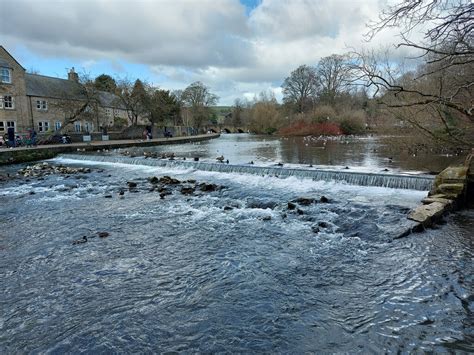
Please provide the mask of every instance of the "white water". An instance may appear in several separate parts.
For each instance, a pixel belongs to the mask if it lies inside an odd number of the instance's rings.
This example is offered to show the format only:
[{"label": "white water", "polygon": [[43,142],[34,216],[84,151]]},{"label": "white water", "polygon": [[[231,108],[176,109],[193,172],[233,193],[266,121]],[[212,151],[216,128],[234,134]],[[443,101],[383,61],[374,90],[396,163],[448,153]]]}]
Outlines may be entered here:
[{"label": "white water", "polygon": [[434,177],[426,175],[415,176],[411,175],[370,173],[352,172],[345,170],[328,170],[295,168],[290,165],[285,165],[284,167],[276,166],[235,165],[219,163],[193,162],[178,160],[165,160],[155,159],[135,158],[116,156],[104,156],[64,154],[55,161],[62,162],[87,161],[89,163],[94,162],[137,165],[171,168],[191,169],[214,172],[234,173],[284,177],[289,177],[293,176],[320,181],[331,181],[344,182],[351,185],[368,186],[374,186],[425,191],[430,190]]}]

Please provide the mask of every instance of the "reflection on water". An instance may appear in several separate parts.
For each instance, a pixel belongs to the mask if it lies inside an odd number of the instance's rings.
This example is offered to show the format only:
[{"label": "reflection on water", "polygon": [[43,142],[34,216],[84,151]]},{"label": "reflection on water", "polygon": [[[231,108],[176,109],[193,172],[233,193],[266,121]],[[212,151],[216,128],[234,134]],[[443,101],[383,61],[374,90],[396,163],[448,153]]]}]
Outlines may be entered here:
[{"label": "reflection on water", "polygon": [[[151,148],[145,148],[145,150],[155,150],[161,152],[168,152],[173,151],[176,155],[189,157],[198,156],[202,158],[213,159],[222,155],[233,164],[244,164],[251,161],[263,163],[278,162],[297,164],[303,164],[360,167],[377,170],[386,169],[393,171],[410,171],[437,172],[442,170],[448,165],[461,159],[461,157],[421,153],[416,156],[411,155],[405,151],[401,152],[392,149],[383,138],[375,137],[352,137],[333,139],[312,139],[304,137],[286,137],[260,136],[245,134],[223,134],[220,138],[190,145],[162,146]],[[143,149],[131,149],[130,150],[142,151]]]}]

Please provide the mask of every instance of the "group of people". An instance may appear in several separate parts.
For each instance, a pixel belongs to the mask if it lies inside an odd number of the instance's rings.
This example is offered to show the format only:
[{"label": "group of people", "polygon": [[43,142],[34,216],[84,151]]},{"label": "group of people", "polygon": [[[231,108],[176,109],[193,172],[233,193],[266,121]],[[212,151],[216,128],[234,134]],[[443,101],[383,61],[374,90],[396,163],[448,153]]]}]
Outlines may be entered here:
[{"label": "group of people", "polygon": [[10,148],[22,146],[24,145],[29,146],[37,146],[37,132],[33,129],[29,129],[26,139],[24,139],[19,135],[15,133],[15,129],[13,127],[9,127],[6,134],[4,136],[0,136],[0,146],[5,146]]},{"label": "group of people", "polygon": [[[152,135],[152,131],[151,127],[147,127],[143,132],[143,139],[150,140],[153,138]],[[173,134],[169,131],[165,129],[164,133],[163,134],[165,138],[172,138],[173,136]]]}]

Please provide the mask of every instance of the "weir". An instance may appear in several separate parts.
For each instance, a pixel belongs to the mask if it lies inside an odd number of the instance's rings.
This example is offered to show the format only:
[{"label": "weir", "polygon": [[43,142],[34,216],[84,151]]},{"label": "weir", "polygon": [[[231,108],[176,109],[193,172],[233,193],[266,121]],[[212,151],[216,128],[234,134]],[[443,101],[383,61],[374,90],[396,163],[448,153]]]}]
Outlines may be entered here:
[{"label": "weir", "polygon": [[213,172],[230,173],[249,174],[280,177],[295,177],[311,179],[318,181],[333,181],[344,182],[348,184],[362,186],[376,186],[381,187],[427,191],[431,189],[435,177],[426,175],[412,176],[413,175],[369,173],[343,171],[339,170],[321,170],[315,169],[289,168],[276,166],[272,167],[266,167],[250,165],[236,165],[220,163],[198,162],[185,161],[181,160],[146,159],[142,157],[104,156],[95,155],[63,154],[59,158],[75,160],[148,166],[164,167],[171,168],[192,169]]}]

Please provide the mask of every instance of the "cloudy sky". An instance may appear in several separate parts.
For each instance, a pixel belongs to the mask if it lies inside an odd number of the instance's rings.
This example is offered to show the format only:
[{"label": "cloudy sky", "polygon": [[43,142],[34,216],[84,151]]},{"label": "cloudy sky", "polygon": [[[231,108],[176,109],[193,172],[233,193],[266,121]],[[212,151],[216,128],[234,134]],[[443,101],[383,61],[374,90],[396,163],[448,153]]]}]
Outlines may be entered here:
[{"label": "cloudy sky", "polygon": [[[359,48],[364,44],[363,35],[367,30],[366,23],[377,16],[386,4],[384,0],[143,0],[0,0],[0,43],[28,70],[33,70],[47,76],[66,77],[67,68],[73,67],[94,77],[103,73],[118,77],[139,78],[165,89],[183,89],[192,82],[200,80],[220,97],[220,105],[231,105],[235,98],[252,98],[261,91],[272,90],[281,99],[281,84],[291,71],[302,64],[315,65],[321,57],[346,52],[349,47]],[[368,45],[372,47],[396,42],[395,33],[385,32]]]}]

